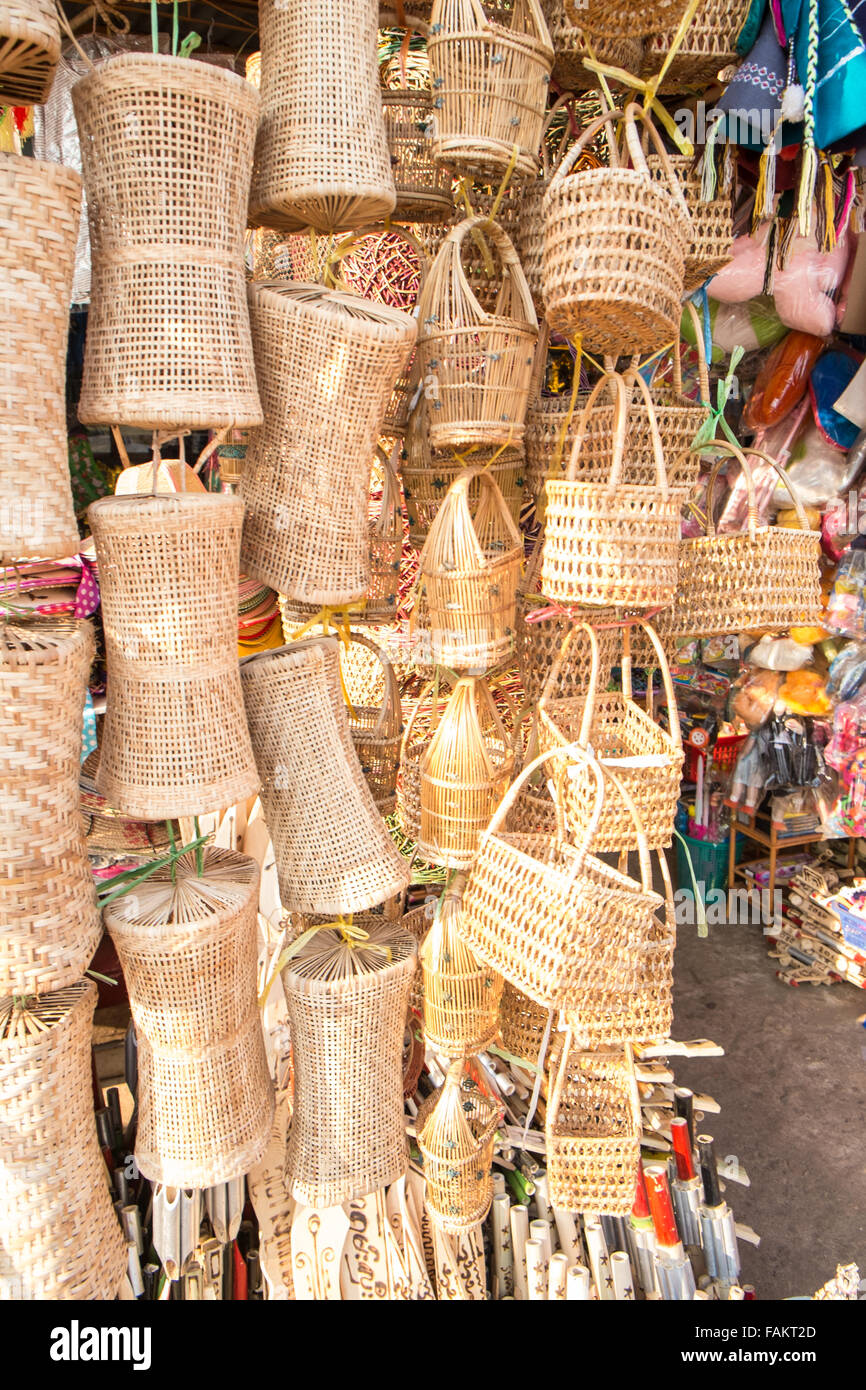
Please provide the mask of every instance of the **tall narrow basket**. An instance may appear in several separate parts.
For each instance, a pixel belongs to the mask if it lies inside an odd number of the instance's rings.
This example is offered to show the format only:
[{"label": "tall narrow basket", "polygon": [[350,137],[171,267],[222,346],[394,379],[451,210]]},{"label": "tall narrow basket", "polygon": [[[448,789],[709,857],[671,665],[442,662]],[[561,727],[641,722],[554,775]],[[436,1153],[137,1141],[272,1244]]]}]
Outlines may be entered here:
[{"label": "tall narrow basket", "polygon": [[589,1052],[574,1051],[571,1029],[566,1034],[549,1104],[545,1126],[548,1180],[551,1204],[558,1210],[626,1217],[633,1207],[640,1151],[641,1120],[638,1092],[629,1050]]},{"label": "tall narrow basket", "polygon": [[483,1093],[461,1058],[452,1063],[442,1088],[427,1098],[416,1116],[416,1132],[426,1178],[426,1209],[433,1223],[442,1230],[455,1234],[470,1229],[486,1218],[492,1199],[492,1162],[496,1131],[503,1118],[502,1109],[490,1096]]},{"label": "tall narrow basket", "polygon": [[465,876],[459,873],[440,898],[432,925],[419,950],[423,981],[423,1026],[427,1043],[446,1056],[455,1058],[480,1052],[497,1039],[499,1032],[499,1006],[503,988],[503,979],[474,956],[461,935],[460,922]]},{"label": "tall narrow basket", "polygon": [[51,0],[3,0],[0,10],[0,103],[11,106],[29,106],[45,102],[51,89],[61,49],[60,28],[56,9]]},{"label": "tall narrow basket", "polygon": [[[433,155],[434,97],[431,89],[429,63],[424,47],[420,51],[414,46],[406,53],[411,33],[427,36],[430,28],[423,20],[409,19],[404,42],[399,56],[388,64],[388,81],[383,67],[379,69],[383,82],[382,103],[386,134],[396,189],[395,220],[432,223],[450,219],[453,212],[452,177],[450,170],[435,160]],[[411,74],[408,68],[407,58],[411,58]]]},{"label": "tall narrow basket", "polygon": [[379,646],[360,633],[352,632],[352,643],[366,648],[381,667],[384,677],[384,688],[381,701],[376,705],[352,703],[349,712],[351,735],[363,774],[380,814],[389,815],[396,805],[396,786],[403,727],[399,687],[393,666]]}]

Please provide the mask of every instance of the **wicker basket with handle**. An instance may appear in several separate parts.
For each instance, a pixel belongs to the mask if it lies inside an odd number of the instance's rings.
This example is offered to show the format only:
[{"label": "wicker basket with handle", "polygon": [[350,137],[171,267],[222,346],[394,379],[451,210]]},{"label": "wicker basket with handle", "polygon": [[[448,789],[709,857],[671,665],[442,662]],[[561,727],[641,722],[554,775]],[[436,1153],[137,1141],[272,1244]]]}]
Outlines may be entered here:
[{"label": "wicker basket with handle", "polygon": [[[566,0],[540,0],[554,50],[553,79],[566,91],[583,92],[599,86],[599,78],[582,64],[590,55],[587,40],[588,29],[569,16]],[[591,43],[593,54],[598,61],[634,74],[638,72],[643,50],[641,36],[628,23],[618,32],[605,37],[593,36]],[[612,85],[615,79],[608,77],[608,82]]]},{"label": "wicker basket with handle", "polygon": [[486,1217],[492,1200],[492,1162],[496,1130],[503,1118],[502,1108],[479,1087],[463,1059],[457,1059],[449,1067],[443,1087],[427,1098],[416,1116],[416,1131],[426,1179],[426,1209],[435,1226],[454,1234],[470,1229]]},{"label": "wicker basket with handle", "polygon": [[50,91],[61,52],[60,28],[56,9],[51,0],[2,0],[0,7],[0,103],[11,106],[27,106],[44,103]]},{"label": "wicker basket with handle", "polygon": [[687,0],[651,0],[637,8],[623,0],[564,0],[565,11],[574,24],[592,36],[620,38],[628,34],[648,35],[657,29],[677,26],[687,8]]},{"label": "wicker basket with handle", "polygon": [[[704,201],[701,195],[701,174],[695,167],[693,159],[687,156],[671,154],[668,159],[680,182],[692,222],[692,233],[685,260],[684,292],[690,295],[731,262],[733,254],[733,203],[731,194],[721,190],[711,199]],[[648,155],[647,162],[651,175],[662,183],[667,177],[659,155]],[[695,307],[688,301],[689,308]]]},{"label": "wicker basket with handle", "polygon": [[[680,44],[663,77],[658,89],[662,94],[677,94],[695,90],[701,93],[718,81],[721,70],[742,60],[737,48],[737,41],[750,9],[749,0],[701,0]],[[675,25],[662,32],[654,30],[645,43],[641,76],[652,77],[660,70],[674,39]]]},{"label": "wicker basket with handle", "polygon": [[499,1007],[503,986],[503,979],[474,956],[461,935],[460,924],[465,875],[459,873],[441,896],[432,924],[419,951],[423,981],[423,1026],[427,1042],[445,1056],[454,1058],[481,1052],[499,1037]]},{"label": "wicker basket with handle", "polygon": [[574,1048],[572,1031],[567,1028],[548,1108],[545,1127],[548,1182],[551,1202],[555,1209],[626,1217],[633,1207],[640,1151],[641,1120],[639,1099],[630,1048],[583,1053]]}]

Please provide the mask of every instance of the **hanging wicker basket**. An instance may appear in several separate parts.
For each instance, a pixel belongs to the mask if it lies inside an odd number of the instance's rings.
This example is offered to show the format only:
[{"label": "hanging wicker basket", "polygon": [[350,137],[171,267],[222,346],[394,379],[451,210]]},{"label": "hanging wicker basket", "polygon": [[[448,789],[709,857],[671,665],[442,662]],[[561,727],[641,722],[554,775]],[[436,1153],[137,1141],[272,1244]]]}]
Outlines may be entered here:
[{"label": "hanging wicker basket", "polygon": [[434,1225],[445,1232],[456,1234],[471,1229],[486,1218],[492,1199],[492,1162],[496,1131],[503,1118],[503,1111],[492,1098],[482,1092],[461,1059],[451,1064],[442,1088],[429,1096],[419,1109],[416,1119],[416,1132],[426,1180],[426,1210]]},{"label": "hanging wicker basket", "polygon": [[161,820],[227,807],[256,793],[258,780],[246,723],[237,660],[238,559],[243,506],[239,498],[225,494],[182,492],[172,494],[115,496],[97,500],[87,511],[96,547],[107,657],[107,708],[96,787],[114,809],[140,820]]},{"label": "hanging wicker basket", "polygon": [[503,979],[477,959],[466,945],[460,932],[461,905],[466,876],[459,873],[440,898],[433,922],[419,951],[423,981],[423,1025],[427,1043],[445,1056],[455,1058],[481,1052],[497,1039],[499,1032],[499,1007],[503,986]]},{"label": "hanging wicker basket", "polygon": [[352,703],[349,713],[351,735],[363,774],[380,814],[389,816],[396,805],[396,785],[403,728],[399,687],[393,665],[378,646],[360,633],[352,632],[351,639],[353,644],[360,645],[372,654],[384,672],[384,689],[381,701],[375,706],[363,706]]},{"label": "hanging wicker basket", "polygon": [[[721,191],[712,199],[704,201],[701,196],[701,176],[689,156],[670,154],[668,159],[680,183],[692,223],[691,237],[686,253],[684,275],[684,293],[690,295],[731,262],[733,255],[733,207],[731,194]],[[664,185],[667,175],[658,155],[648,155],[647,162],[651,176]],[[687,300],[687,308],[694,310],[694,305]]]},{"label": "hanging wicker basket", "polygon": [[51,89],[61,50],[60,27],[56,9],[51,0],[2,0],[0,7],[0,104],[11,106],[31,106],[45,102]]},{"label": "hanging wicker basket", "polygon": [[[453,213],[452,176],[449,170],[433,158],[434,99],[430,83],[430,71],[426,51],[407,47],[412,34],[428,36],[430,27],[422,21],[410,21],[400,53],[379,71],[383,84],[382,101],[386,135],[396,190],[395,220],[432,223],[450,219]],[[387,16],[380,13],[380,26]]]},{"label": "hanging wicker basket", "polygon": [[[518,1059],[539,1066],[543,1071],[546,1067],[552,1024],[549,1011],[524,995],[506,980],[504,983],[500,1008],[500,1031],[502,1048]],[[545,1036],[549,1043],[545,1047]],[[551,1030],[547,1026],[551,1020]]]},{"label": "hanging wicker basket", "polygon": [[637,8],[623,0],[563,0],[565,10],[572,23],[592,36],[618,38],[630,34],[648,35],[657,29],[676,28],[687,8],[687,0],[651,0]]},{"label": "hanging wicker basket", "polygon": [[4,382],[0,403],[0,566],[28,558],[58,558],[77,554],[80,544],[70,487],[65,398],[66,352],[72,279],[81,203],[81,180],[75,170],[5,152],[0,155],[0,300],[4,307],[5,328],[0,356]]},{"label": "hanging wicker basket", "polygon": [[[559,111],[567,110],[569,117],[559,141],[557,162],[562,158],[573,134],[578,131],[572,112],[575,98],[570,91],[556,99],[546,114],[540,146],[541,154],[541,168],[537,177],[523,182],[516,194],[516,210],[514,221],[513,241],[537,312],[543,319],[545,311],[543,288],[543,239],[540,233],[543,226],[543,199],[552,178],[551,160],[547,140],[551,124]],[[598,167],[598,160],[590,153],[585,151],[577,167]]]},{"label": "hanging wicker basket", "polygon": [[[538,588],[542,538],[541,532],[531,555],[517,598],[517,655],[523,689],[530,705],[535,706],[541,697],[553,665],[562,651],[563,643],[575,622],[594,626],[596,639],[599,689],[606,690],[617,657],[619,644],[616,625],[618,612],[612,609],[569,610],[569,617],[553,615],[537,621],[533,615],[549,606]],[[562,654],[559,665],[558,687],[561,697],[577,697],[587,692],[592,671],[593,649],[589,642],[572,641]]]},{"label": "hanging wicker basket", "polygon": [[244,1176],[261,1158],[269,1139],[274,1113],[274,1100],[256,994],[259,873],[257,861],[231,851],[208,847],[202,849],[200,871],[193,851],[160,870],[106,908],[104,921],[116,947],[127,988],[138,1042],[138,1122],[135,1157],[143,1176],[171,1187],[206,1188]]},{"label": "hanging wicker basket", "polygon": [[423,687],[414,705],[404,730],[401,748],[398,781],[398,815],[405,833],[415,842],[419,839],[421,820],[421,763],[433,733],[441,720],[455,683],[447,674],[438,672]]},{"label": "hanging wicker basket", "polygon": [[630,1050],[583,1052],[573,1050],[571,1030],[567,1030],[548,1108],[545,1129],[548,1183],[551,1203],[557,1210],[625,1217],[632,1212],[640,1153],[641,1118],[638,1092]]},{"label": "hanging wicker basket", "polygon": [[[600,86],[598,76],[583,65],[583,60],[590,56],[586,28],[569,17],[566,0],[540,0],[554,50],[553,78],[562,90],[580,93]],[[600,62],[633,74],[638,72],[643,52],[643,45],[640,35],[633,30],[631,24],[624,24],[619,31],[606,37],[594,36],[591,41],[593,55]],[[608,82],[613,86],[616,80],[608,76]]]},{"label": "hanging wicker basket", "polygon": [[[691,91],[703,93],[708,87],[717,82],[722,69],[741,62],[742,58],[737,48],[737,41],[750,9],[749,0],[702,0],[658,88],[661,94],[678,94]],[[674,39],[676,26],[672,25],[663,32],[654,31],[645,43],[641,76],[651,77],[660,71]]]},{"label": "hanging wicker basket", "polygon": [[99,1147],[94,1115],[91,1058],[92,1019],[98,991],[92,981],[83,981],[60,991],[35,998],[0,999],[0,1177],[0,1284],[4,1298],[19,1301],[111,1300],[117,1297],[127,1269],[127,1248],[109,1196],[105,1161]]},{"label": "hanging wicker basket", "polygon": [[93,280],[79,416],[84,424],[116,424],[155,429],[258,426],[262,421],[245,296],[244,251],[247,200],[259,99],[253,87],[237,73],[192,59],[131,52],[107,60],[74,85],[72,98],[79,130],[93,260]]}]

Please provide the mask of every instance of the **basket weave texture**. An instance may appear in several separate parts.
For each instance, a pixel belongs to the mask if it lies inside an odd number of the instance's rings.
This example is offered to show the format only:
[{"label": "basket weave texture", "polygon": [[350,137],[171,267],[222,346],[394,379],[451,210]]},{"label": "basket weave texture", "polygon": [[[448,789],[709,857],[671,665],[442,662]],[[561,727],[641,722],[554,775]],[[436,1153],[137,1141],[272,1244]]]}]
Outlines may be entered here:
[{"label": "basket weave texture", "polygon": [[664,28],[676,28],[687,8],[687,0],[650,0],[638,7],[626,3],[626,0],[563,0],[565,10],[572,23],[592,36],[620,38],[628,34],[648,35]]},{"label": "basket weave texture", "polygon": [[629,1051],[578,1052],[572,1048],[572,1035],[567,1031],[546,1119],[547,1169],[551,1203],[556,1209],[626,1217],[633,1206],[639,1159],[641,1125],[639,1099]]},{"label": "basket weave texture", "polygon": [[[733,253],[733,211],[731,195],[721,191],[712,199],[704,201],[701,196],[701,176],[694,167],[694,161],[686,155],[669,155],[670,162],[680,182],[692,222],[692,233],[685,260],[684,293],[691,294],[731,262]],[[651,175],[660,181],[666,177],[659,156],[649,155],[647,161]]]},{"label": "basket weave texture", "polygon": [[431,927],[419,951],[423,981],[423,1026],[427,1042],[446,1056],[455,1058],[480,1052],[496,1040],[499,1030],[499,1007],[503,986],[502,978],[476,959],[463,940],[460,930],[461,905],[466,876],[459,874],[442,896]]},{"label": "basket weave texture", "polygon": [[502,1118],[502,1109],[482,1091],[459,1059],[449,1069],[443,1086],[423,1103],[416,1118],[416,1131],[426,1179],[426,1209],[434,1225],[447,1232],[456,1234],[470,1229],[486,1217],[492,1200],[492,1161],[496,1130]]},{"label": "basket weave texture", "polygon": [[[573,22],[568,14],[566,0],[540,0],[555,53],[553,77],[564,91],[582,92],[600,85],[598,76],[582,65],[584,58],[589,57],[585,27]],[[638,72],[643,50],[642,39],[628,24],[617,33],[604,37],[595,36],[592,40],[592,49],[598,61],[634,74]],[[608,82],[612,84],[614,80],[608,77]]]},{"label": "basket weave texture", "polygon": [[[659,86],[659,91],[666,95],[698,90],[702,92],[718,80],[720,70],[740,61],[736,43],[750,8],[748,0],[702,0]],[[664,32],[656,32],[647,38],[641,72],[643,76],[652,76],[660,70],[674,39],[674,28],[669,28]]]},{"label": "basket weave texture", "polygon": [[13,106],[28,106],[45,102],[51,88],[61,50],[60,29],[56,10],[52,0],[4,0],[0,6],[0,103]]}]

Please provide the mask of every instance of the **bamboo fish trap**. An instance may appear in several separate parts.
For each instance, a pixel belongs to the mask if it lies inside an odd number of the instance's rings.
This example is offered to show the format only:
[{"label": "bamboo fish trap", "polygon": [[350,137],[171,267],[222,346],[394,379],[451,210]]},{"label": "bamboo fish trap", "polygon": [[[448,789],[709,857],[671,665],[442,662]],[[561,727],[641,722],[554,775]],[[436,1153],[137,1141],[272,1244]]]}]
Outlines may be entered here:
[{"label": "bamboo fish trap", "polygon": [[545,1126],[548,1180],[551,1204],[559,1210],[627,1217],[633,1206],[640,1151],[641,1118],[638,1093],[629,1049],[581,1053],[573,1049],[573,1034],[568,1028],[553,1086]]},{"label": "bamboo fish trap", "polygon": [[[453,211],[452,178],[450,171],[433,158],[434,103],[426,47],[421,50],[409,44],[412,33],[428,36],[430,27],[422,20],[410,20],[398,55],[379,69],[383,84],[382,101],[386,135],[396,187],[395,219],[411,222],[433,223],[451,218]],[[380,27],[385,19],[399,17],[380,11]]]},{"label": "bamboo fish trap", "polygon": [[467,1069],[465,1061],[461,1058],[450,1065],[443,1087],[423,1103],[416,1118],[416,1132],[426,1180],[426,1209],[434,1225],[447,1232],[456,1234],[469,1229],[486,1218],[492,1199],[492,1162],[496,1131],[503,1118],[503,1111],[479,1086]]},{"label": "bamboo fish trap", "polygon": [[432,925],[419,950],[423,983],[423,1027],[428,1044],[446,1056],[454,1058],[483,1051],[499,1036],[499,1008],[503,985],[503,979],[477,959],[465,944],[460,932],[460,918],[465,875],[459,874],[440,898]]},{"label": "bamboo fish trap", "polygon": [[51,0],[4,0],[0,6],[0,103],[11,106],[29,106],[45,102],[51,89],[61,50],[60,27],[56,10]]}]

